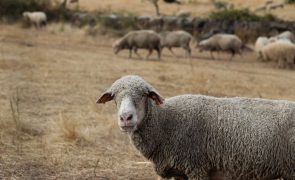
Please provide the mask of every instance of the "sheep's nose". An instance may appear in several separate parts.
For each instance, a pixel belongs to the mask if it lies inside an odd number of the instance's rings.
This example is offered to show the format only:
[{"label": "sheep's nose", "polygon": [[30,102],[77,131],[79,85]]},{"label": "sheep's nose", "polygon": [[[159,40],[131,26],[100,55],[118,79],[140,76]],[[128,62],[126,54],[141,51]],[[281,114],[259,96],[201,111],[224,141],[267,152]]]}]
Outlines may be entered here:
[{"label": "sheep's nose", "polygon": [[127,121],[131,121],[133,117],[133,115],[131,114],[122,114],[124,115],[120,115],[120,120],[124,122],[125,121],[126,122]]}]

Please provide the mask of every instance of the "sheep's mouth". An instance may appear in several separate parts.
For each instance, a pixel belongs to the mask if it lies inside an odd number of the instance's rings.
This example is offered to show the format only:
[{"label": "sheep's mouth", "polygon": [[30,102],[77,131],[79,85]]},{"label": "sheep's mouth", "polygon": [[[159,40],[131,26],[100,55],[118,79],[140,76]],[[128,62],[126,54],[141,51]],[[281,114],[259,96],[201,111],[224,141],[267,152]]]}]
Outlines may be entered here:
[{"label": "sheep's mouth", "polygon": [[133,130],[135,126],[130,125],[128,126],[120,126],[120,129],[124,132],[131,132]]}]

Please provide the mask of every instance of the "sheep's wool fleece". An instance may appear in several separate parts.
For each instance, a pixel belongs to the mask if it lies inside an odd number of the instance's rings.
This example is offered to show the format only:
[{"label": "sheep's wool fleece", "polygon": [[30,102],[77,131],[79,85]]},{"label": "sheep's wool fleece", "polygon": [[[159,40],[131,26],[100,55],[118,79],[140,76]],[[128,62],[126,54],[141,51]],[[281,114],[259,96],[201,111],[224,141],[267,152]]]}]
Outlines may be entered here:
[{"label": "sheep's wool fleece", "polygon": [[[279,100],[271,100],[247,98],[219,98],[201,95],[182,95],[166,99],[163,105],[157,106],[149,99],[146,116],[136,130],[130,134],[131,139],[136,148],[148,159],[154,163],[156,172],[163,177],[166,176],[165,172],[170,169],[176,170],[185,174],[192,179],[206,179],[208,171],[213,168],[223,170],[227,180],[245,179],[260,179],[280,176],[286,179],[295,179],[295,102]],[[125,76],[114,83],[110,89],[115,94],[124,91],[128,89],[132,89],[132,93],[143,93],[148,88],[153,88],[141,78],[137,76]]]}]

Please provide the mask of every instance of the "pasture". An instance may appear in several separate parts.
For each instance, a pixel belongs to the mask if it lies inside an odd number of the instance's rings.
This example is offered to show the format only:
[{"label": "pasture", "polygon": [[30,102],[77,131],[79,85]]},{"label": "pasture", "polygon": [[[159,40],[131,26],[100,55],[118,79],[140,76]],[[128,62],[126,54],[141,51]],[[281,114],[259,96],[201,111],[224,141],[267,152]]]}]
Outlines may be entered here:
[{"label": "pasture", "polygon": [[[151,164],[145,160],[131,144],[126,134],[119,130],[116,120],[116,109],[113,102],[102,105],[96,105],[96,100],[115,80],[122,76],[129,74],[140,75],[153,85],[165,98],[181,94],[203,94],[221,97],[226,96],[230,97],[241,96],[277,99],[295,100],[295,70],[277,68],[275,63],[264,63],[256,60],[256,53],[245,52],[242,57],[236,56],[232,61],[228,61],[229,55],[225,54],[215,55],[218,59],[212,60],[208,52],[200,53],[196,48],[192,46],[192,59],[185,58],[183,49],[175,49],[176,58],[165,48],[161,61],[156,59],[156,51],[152,55],[150,60],[140,59],[134,55],[132,59],[128,59],[128,51],[122,51],[118,55],[114,55],[111,45],[116,39],[115,37],[99,35],[94,37],[85,35],[86,30],[76,28],[66,24],[54,23],[49,24],[46,29],[38,30],[31,28],[24,29],[18,24],[9,25],[2,23],[0,27],[0,80],[1,84],[0,99],[0,177],[11,179],[144,179],[157,179]],[[143,57],[148,53],[144,50],[138,50]],[[80,5],[87,7],[88,3]]]}]

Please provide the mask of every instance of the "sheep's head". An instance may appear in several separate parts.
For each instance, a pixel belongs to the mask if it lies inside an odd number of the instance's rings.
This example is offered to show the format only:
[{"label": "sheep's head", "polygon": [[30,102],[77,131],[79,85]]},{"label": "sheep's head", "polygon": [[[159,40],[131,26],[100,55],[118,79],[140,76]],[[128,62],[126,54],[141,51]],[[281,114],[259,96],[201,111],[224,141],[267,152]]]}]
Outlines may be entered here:
[{"label": "sheep's head", "polygon": [[22,16],[26,19],[28,19],[29,15],[29,12],[23,12]]},{"label": "sheep's head", "polygon": [[112,46],[114,53],[117,54],[121,49],[121,39],[120,39],[116,41],[115,41]]},{"label": "sheep's head", "polygon": [[97,103],[104,103],[109,101],[114,100],[116,104],[118,112],[118,124],[121,130],[127,132],[131,132],[137,128],[137,127],[143,120],[146,115],[146,111],[150,100],[157,105],[162,104],[164,100],[154,88],[144,80],[140,76],[129,75],[121,78],[114,82],[112,86],[97,100]]},{"label": "sheep's head", "polygon": [[204,41],[200,41],[197,45],[198,50],[199,48],[199,52],[203,52],[201,51],[206,50],[207,44],[207,40],[202,40]]}]

